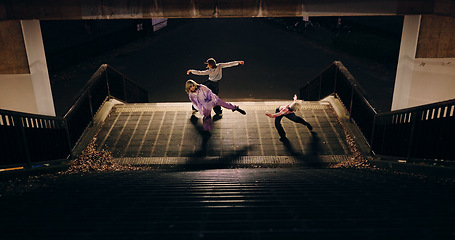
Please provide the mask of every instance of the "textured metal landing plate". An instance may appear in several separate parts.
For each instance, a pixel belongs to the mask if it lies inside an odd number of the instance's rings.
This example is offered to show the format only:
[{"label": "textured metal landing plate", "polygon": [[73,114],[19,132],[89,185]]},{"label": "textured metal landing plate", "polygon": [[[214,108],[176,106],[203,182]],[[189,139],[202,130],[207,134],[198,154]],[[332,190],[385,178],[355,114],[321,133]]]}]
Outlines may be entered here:
[{"label": "textured metal landing plate", "polygon": [[259,166],[264,165],[268,166],[272,165],[276,166],[283,165],[310,164],[315,163],[337,163],[349,160],[347,155],[323,155],[321,156],[311,156],[303,158],[298,158],[290,156],[250,156],[228,157],[224,158],[220,157],[197,157],[193,158],[189,157],[135,157],[115,158],[116,161],[122,164],[138,165],[142,166],[147,165],[241,165],[252,166],[250,165]]},{"label": "textured metal landing plate", "polygon": [[272,156],[281,158],[294,155],[294,158],[304,159],[309,156],[338,155],[350,155],[343,130],[329,102],[305,102],[302,110],[296,113],[310,123],[313,127],[313,132],[309,131],[305,125],[295,123],[284,117],[281,122],[290,141],[287,145],[279,141],[279,136],[275,127],[275,119],[268,118],[264,113],[269,112],[274,112],[277,107],[291,103],[289,101],[281,102],[232,102],[246,110],[246,115],[228,110],[223,110],[223,117],[215,122],[210,137],[201,136],[202,116],[198,115],[196,119],[191,120],[191,103],[158,103],[117,105],[106,120],[97,138],[97,145],[110,151],[115,158],[167,158],[179,160],[202,155],[207,158],[254,157],[266,157]]},{"label": "textured metal landing plate", "polygon": [[[116,107],[115,112],[144,112],[167,111],[188,111],[188,109],[192,107],[190,103],[157,103],[155,104],[151,103],[149,104],[132,104],[124,105]],[[275,110],[277,106],[285,104],[289,104],[291,102],[265,102],[261,103],[235,103],[245,110]],[[303,110],[327,109],[331,107],[329,104],[324,102],[320,103],[308,102],[304,102],[302,109]]]}]

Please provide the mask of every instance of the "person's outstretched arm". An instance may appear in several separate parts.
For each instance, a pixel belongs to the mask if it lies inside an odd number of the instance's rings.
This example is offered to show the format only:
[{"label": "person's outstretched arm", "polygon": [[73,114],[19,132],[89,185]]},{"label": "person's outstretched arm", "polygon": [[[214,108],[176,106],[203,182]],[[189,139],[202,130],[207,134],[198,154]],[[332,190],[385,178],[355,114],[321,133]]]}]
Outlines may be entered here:
[{"label": "person's outstretched arm", "polygon": [[218,62],[217,67],[225,68],[240,65],[238,64],[243,65],[244,65],[244,61],[230,61],[232,62],[223,63],[219,63]]},{"label": "person's outstretched arm", "polygon": [[[271,118],[275,118],[279,116],[285,115],[294,112],[289,109],[290,104],[279,108],[283,108],[282,109],[280,112],[273,114],[268,113],[268,112],[264,114],[267,116]],[[294,102],[298,100],[297,96],[295,93],[293,97]]]},{"label": "person's outstretched arm", "polygon": [[266,112],[265,115],[271,118],[275,118],[283,115],[285,115],[293,112],[289,110],[289,105],[284,106],[280,107],[281,108],[283,109],[277,113],[273,114],[269,114],[271,113]]},{"label": "person's outstretched arm", "polygon": [[209,75],[209,73],[208,69],[206,70],[195,70],[191,69],[187,71],[187,75],[189,75],[191,73],[195,75]]},{"label": "person's outstretched arm", "polygon": [[271,114],[267,112],[264,114],[270,118],[275,118],[277,117],[273,115],[275,114]]},{"label": "person's outstretched arm", "polygon": [[285,109],[277,113],[273,114],[268,113],[268,112],[264,114],[270,118],[275,118],[286,114],[289,113],[289,109],[288,111],[286,107]]}]

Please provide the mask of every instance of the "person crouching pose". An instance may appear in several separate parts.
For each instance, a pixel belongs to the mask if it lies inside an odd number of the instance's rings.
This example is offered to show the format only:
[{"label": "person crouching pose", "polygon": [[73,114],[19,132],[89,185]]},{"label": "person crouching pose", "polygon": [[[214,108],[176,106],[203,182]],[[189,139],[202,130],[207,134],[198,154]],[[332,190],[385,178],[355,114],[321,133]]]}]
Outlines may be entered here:
[{"label": "person crouching pose", "polygon": [[275,114],[266,113],[267,116],[271,118],[275,118],[275,126],[280,136],[280,141],[284,142],[289,140],[286,138],[286,134],[281,124],[281,120],[283,116],[294,122],[299,123],[306,125],[311,132],[313,128],[312,128],[311,124],[307,122],[303,119],[295,114],[295,111],[299,110],[302,106],[303,102],[302,100],[297,100],[297,96],[295,94],[293,100],[293,102],[290,104],[278,107]]},{"label": "person crouching pose", "polygon": [[212,109],[216,106],[220,106],[233,111],[237,111],[244,115],[247,113],[235,105],[226,102],[221,99],[215,94],[206,86],[201,84],[196,83],[195,81],[190,79],[186,82],[185,86],[185,90],[188,94],[189,98],[193,105],[203,116],[203,127],[204,131],[211,131],[213,127],[213,122],[211,117],[211,113]]}]

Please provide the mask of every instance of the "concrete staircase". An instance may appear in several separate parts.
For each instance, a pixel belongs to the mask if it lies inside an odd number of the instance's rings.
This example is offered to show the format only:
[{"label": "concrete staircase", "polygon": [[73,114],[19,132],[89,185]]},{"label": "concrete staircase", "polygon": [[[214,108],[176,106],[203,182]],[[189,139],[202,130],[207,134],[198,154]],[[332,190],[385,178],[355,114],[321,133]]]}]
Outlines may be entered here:
[{"label": "concrete staircase", "polygon": [[429,178],[373,169],[339,168],[325,168],[326,164],[345,162],[351,155],[344,131],[351,135],[352,129],[347,129],[339,108],[330,101],[306,102],[300,114],[314,126],[313,134],[304,127],[283,118],[283,124],[291,143],[287,145],[280,142],[272,120],[263,115],[266,111],[273,112],[276,107],[287,102],[237,102],[248,112],[246,116],[226,110],[222,119],[216,122],[210,139],[204,137],[197,132],[201,121],[191,121],[191,108],[189,103],[144,104],[119,104],[101,114],[109,115],[105,121],[96,122],[86,133],[81,143],[91,140],[97,131],[98,147],[110,150],[117,161],[134,165],[155,166],[159,168],[129,171],[106,171],[55,175],[41,180],[42,187],[37,186],[17,196],[0,196],[0,210],[2,214],[0,225],[1,239],[256,239],[375,239],[450,239],[454,238],[455,186],[453,181]]}]

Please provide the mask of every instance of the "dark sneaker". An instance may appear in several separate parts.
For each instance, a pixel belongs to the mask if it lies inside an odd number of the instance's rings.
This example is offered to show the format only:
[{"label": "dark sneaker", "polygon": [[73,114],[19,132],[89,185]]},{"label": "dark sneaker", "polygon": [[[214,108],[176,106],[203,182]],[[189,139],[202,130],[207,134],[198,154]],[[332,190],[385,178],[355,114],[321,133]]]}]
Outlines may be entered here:
[{"label": "dark sneaker", "polygon": [[289,139],[285,137],[281,137],[279,140],[284,143],[290,142],[289,141]]},{"label": "dark sneaker", "polygon": [[217,114],[213,116],[213,121],[217,121],[221,119],[223,115],[221,114]]},{"label": "dark sneaker", "polygon": [[190,118],[190,122],[195,125],[197,125],[198,119],[195,115],[192,115]]},{"label": "dark sneaker", "polygon": [[233,111],[237,111],[242,114],[245,115],[246,113],[246,112],[238,107],[237,108],[232,110]]},{"label": "dark sneaker", "polygon": [[312,128],[311,124],[307,123],[309,124],[306,125],[309,130],[312,131],[313,130],[313,126]]}]

